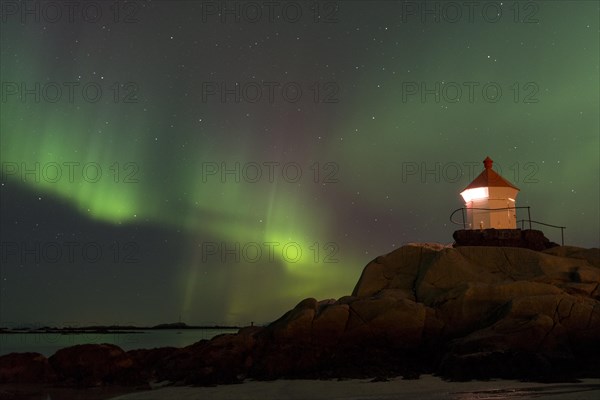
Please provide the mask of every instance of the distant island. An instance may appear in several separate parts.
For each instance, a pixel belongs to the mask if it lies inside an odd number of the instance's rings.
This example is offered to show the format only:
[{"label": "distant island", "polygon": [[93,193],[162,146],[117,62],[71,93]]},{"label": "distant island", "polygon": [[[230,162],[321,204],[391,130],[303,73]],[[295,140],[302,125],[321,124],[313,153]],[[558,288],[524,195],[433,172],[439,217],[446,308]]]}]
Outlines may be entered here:
[{"label": "distant island", "polygon": [[221,325],[199,325],[201,326],[188,325],[183,322],[177,322],[173,323],[164,323],[148,327],[133,326],[129,325],[124,326],[118,325],[106,325],[108,326],[99,325],[80,327],[50,327],[46,326],[42,327],[20,327],[14,328],[0,327],[0,334],[54,334],[58,333],[63,334],[82,334],[97,333],[101,334],[120,333],[142,333],[149,330],[207,330],[211,329],[226,330],[238,330],[242,327],[237,326]]}]

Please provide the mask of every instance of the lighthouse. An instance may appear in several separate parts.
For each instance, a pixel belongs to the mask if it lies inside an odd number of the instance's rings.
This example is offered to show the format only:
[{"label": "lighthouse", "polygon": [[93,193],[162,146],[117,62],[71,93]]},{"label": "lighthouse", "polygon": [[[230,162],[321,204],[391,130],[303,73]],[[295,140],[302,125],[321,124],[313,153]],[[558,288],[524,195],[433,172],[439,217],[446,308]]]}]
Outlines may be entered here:
[{"label": "lighthouse", "polygon": [[[560,229],[561,242],[564,246],[564,233],[565,227],[532,220],[529,206],[516,207],[515,202],[519,189],[493,170],[493,160],[487,156],[483,162],[484,169],[460,194],[464,201],[465,207],[458,209],[451,213],[450,220],[453,224],[461,225],[462,229],[454,231],[453,236],[455,241],[452,247],[471,246],[486,246],[521,247],[539,251],[553,247],[558,245],[547,238],[541,230],[532,229],[532,224],[540,225],[551,228]],[[518,227],[516,212],[519,208],[522,213],[526,213],[520,221],[521,228]],[[452,219],[459,211],[462,215],[463,219],[459,222]]]},{"label": "lighthouse", "polygon": [[515,202],[519,189],[493,170],[493,161],[489,156],[483,161],[484,169],[460,194],[465,202],[465,207],[467,212],[465,229],[517,229],[517,224],[516,215]]}]

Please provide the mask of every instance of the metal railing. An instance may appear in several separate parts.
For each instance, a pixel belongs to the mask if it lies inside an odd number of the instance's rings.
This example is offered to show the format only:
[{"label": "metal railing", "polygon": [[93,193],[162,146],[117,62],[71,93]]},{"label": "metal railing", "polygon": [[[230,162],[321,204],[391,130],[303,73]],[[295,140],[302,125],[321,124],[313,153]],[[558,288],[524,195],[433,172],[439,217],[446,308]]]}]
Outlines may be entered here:
[{"label": "metal railing", "polygon": [[[531,219],[531,212],[529,206],[522,206],[518,207],[494,208],[493,209],[487,208],[468,208],[462,207],[455,210],[451,213],[450,218],[450,222],[457,225],[462,225],[463,229],[467,229],[467,224],[465,212],[467,210],[495,211],[510,210],[527,209],[527,219],[516,220],[517,226],[520,222],[521,226],[521,229],[525,230],[525,223],[527,223],[531,231],[532,225],[536,224],[550,227],[560,229],[561,233],[561,245],[564,245],[564,231],[567,227],[548,224],[543,222],[537,221]],[[462,215],[462,222],[458,222],[453,219],[455,214],[460,211]]]}]

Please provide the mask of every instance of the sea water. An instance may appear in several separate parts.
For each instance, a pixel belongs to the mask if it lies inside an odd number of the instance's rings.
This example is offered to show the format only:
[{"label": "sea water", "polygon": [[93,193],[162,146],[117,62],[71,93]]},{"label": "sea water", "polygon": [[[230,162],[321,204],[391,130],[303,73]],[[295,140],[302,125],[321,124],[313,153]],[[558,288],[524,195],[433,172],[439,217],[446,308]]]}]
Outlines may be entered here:
[{"label": "sea water", "polygon": [[236,333],[236,329],[186,329],[180,330],[174,329],[172,330],[149,330],[103,333],[92,332],[86,333],[71,333],[67,334],[61,333],[0,333],[0,356],[15,352],[35,352],[40,353],[48,357],[55,353],[59,349],[80,344],[93,344],[108,343],[116,345],[126,351],[134,349],[148,349],[160,347],[184,347],[203,339],[210,339],[215,336],[224,333]]}]

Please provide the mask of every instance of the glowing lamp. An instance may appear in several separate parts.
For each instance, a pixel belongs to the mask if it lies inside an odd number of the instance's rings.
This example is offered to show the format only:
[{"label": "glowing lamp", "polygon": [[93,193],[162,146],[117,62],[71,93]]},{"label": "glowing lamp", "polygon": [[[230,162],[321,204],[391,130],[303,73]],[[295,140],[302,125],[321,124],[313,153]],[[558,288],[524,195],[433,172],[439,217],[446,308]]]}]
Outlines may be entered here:
[{"label": "glowing lamp", "polygon": [[489,197],[489,192],[488,187],[481,187],[477,188],[474,188],[468,189],[460,193],[466,203],[468,203],[474,200],[476,200],[485,199]]}]

